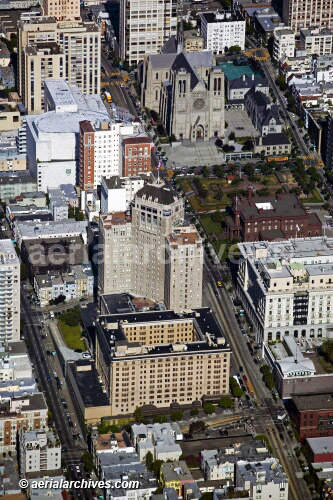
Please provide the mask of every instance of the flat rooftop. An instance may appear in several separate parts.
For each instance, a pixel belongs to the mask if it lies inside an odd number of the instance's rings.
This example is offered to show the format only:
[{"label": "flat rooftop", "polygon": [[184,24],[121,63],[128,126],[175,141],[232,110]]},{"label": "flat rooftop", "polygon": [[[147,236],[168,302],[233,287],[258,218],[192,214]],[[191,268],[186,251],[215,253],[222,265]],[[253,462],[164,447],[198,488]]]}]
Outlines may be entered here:
[{"label": "flat rooftop", "polygon": [[209,12],[205,12],[200,15],[205,18],[208,24],[209,23],[226,23],[244,21],[245,23],[245,20],[241,13],[237,10],[238,11],[231,11]]},{"label": "flat rooftop", "polygon": [[63,80],[47,80],[47,89],[55,104],[56,105],[77,105],[70,88],[67,83]]},{"label": "flat rooftop", "polygon": [[267,484],[271,482],[275,484],[284,483],[288,483],[288,479],[281,466],[278,459],[274,458],[267,458],[259,462],[238,461],[237,466],[237,470],[236,474],[240,474],[244,481],[248,481],[253,484],[256,484],[258,481],[258,474],[260,474],[260,479],[259,483]]},{"label": "flat rooftop", "polygon": [[47,237],[47,235],[70,233],[75,233],[73,234],[82,233],[86,233],[88,224],[87,221],[77,221],[74,219],[68,219],[63,221],[41,222],[36,224],[36,222],[32,221],[17,224],[17,230],[22,238],[35,238],[40,235]]},{"label": "flat rooftop", "polygon": [[[98,327],[98,335],[104,336],[110,349],[112,345],[116,345],[116,350],[113,354],[116,358],[123,357],[137,356],[154,355],[182,355],[190,354],[201,351],[229,351],[230,349],[224,334],[213,312],[208,307],[204,307],[180,313],[177,313],[171,310],[161,310],[155,311],[151,310],[143,312],[131,312],[125,311],[121,314],[105,315],[99,316]],[[164,343],[163,336],[161,333],[161,341],[157,343],[151,343],[129,342],[125,332],[132,324],[139,325],[137,324],[146,325],[157,323],[161,324],[169,324],[173,329],[177,324],[186,322],[193,325],[193,330],[189,332],[186,338],[191,339],[183,343]]]},{"label": "flat rooftop", "polygon": [[[323,237],[311,237],[309,238],[297,238],[279,242],[269,242],[265,241],[261,242],[245,243],[239,243],[238,245],[244,256],[251,256],[255,257],[256,252],[264,251],[267,259],[276,259],[282,256],[287,259],[292,263],[300,263],[306,264],[308,259],[314,260],[316,264],[333,262],[333,238]],[[332,256],[332,260],[328,258]]]},{"label": "flat rooftop", "polygon": [[[101,384],[98,378],[99,375],[96,369],[92,366],[90,360],[83,360],[69,363],[69,368],[71,371],[76,383],[85,407],[87,408],[110,405],[109,399],[106,393],[103,392]],[[85,366],[89,368],[89,364],[92,369],[80,370],[80,366]]]},{"label": "flat rooftop", "polygon": [[123,225],[131,222],[131,217],[125,214],[127,213],[124,212],[116,212],[101,216],[101,220],[105,229],[111,229],[112,226]]},{"label": "flat rooftop", "polygon": [[333,437],[326,437],[307,438],[307,443],[311,449],[314,454],[329,454],[333,453]]},{"label": "flat rooftop", "polygon": [[101,295],[101,305],[106,314],[111,315],[118,314],[122,314],[134,312],[142,312],[144,307],[151,310],[160,310],[160,307],[152,301],[148,299],[140,297],[134,297],[126,293],[120,293],[122,294],[117,294]]},{"label": "flat rooftop", "polygon": [[294,395],[292,398],[295,405],[298,411],[325,410],[333,410],[333,402],[332,393],[328,393],[318,394],[314,394],[298,395]]},{"label": "flat rooftop", "polygon": [[9,239],[2,239],[4,240],[0,240],[0,264],[4,264],[19,265],[20,263],[19,259],[16,252],[15,248],[11,240]]}]

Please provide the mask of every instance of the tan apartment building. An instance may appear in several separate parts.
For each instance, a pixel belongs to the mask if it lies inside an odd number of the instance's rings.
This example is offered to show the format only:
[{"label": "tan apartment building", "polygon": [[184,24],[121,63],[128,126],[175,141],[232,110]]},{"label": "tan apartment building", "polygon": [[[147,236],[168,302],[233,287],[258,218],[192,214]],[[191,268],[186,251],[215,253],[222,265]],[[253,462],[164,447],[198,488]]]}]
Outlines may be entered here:
[{"label": "tan apartment building", "polygon": [[323,27],[325,28],[308,28],[300,29],[300,48],[306,51],[308,55],[316,54],[318,56],[332,53],[333,45],[333,30]]},{"label": "tan apartment building", "polygon": [[122,139],[122,175],[125,177],[135,176],[142,173],[149,173],[151,170],[151,146],[152,142],[150,138],[146,136],[140,137],[130,137]]},{"label": "tan apartment building", "polygon": [[0,108],[0,132],[12,130],[20,128],[21,124],[21,114],[16,103],[6,102],[2,102]]},{"label": "tan apartment building", "polygon": [[99,248],[101,253],[101,257],[98,262],[98,285],[100,293],[105,294],[111,294],[131,291],[133,261],[132,242],[132,231],[131,218],[123,212],[114,212],[114,213],[100,216],[99,225]]},{"label": "tan apartment building", "polygon": [[54,42],[44,43],[23,47],[21,72],[22,70],[22,92],[21,97],[29,113],[41,113],[44,109],[44,83],[46,79],[58,79],[64,77],[65,57],[58,44]]},{"label": "tan apartment building", "polygon": [[80,0],[60,0],[62,1],[54,0],[43,0],[42,5],[42,16],[53,16],[59,21],[66,21],[81,20],[80,13]]},{"label": "tan apartment building", "polygon": [[[29,113],[39,113],[43,111],[43,98],[39,88],[43,86],[44,79],[53,79],[64,78],[70,86],[74,85],[78,87],[83,94],[100,94],[100,52],[101,48],[99,28],[92,22],[70,21],[57,22],[56,17],[41,17],[28,21],[20,20],[18,24],[18,90]],[[25,48],[34,48],[31,52]],[[27,63],[31,66],[26,68]],[[35,69],[35,60],[37,65]]]},{"label": "tan apartment building", "polygon": [[46,429],[48,425],[48,409],[43,393],[36,393],[12,398],[9,400],[0,401],[0,453],[16,452],[17,432],[24,428],[28,430]]},{"label": "tan apartment building", "polygon": [[26,154],[20,154],[14,155],[9,152],[4,151],[3,153],[0,153],[0,172],[15,171],[22,171],[27,170]]},{"label": "tan apartment building", "polygon": [[172,310],[179,311],[201,307],[202,303],[203,254],[203,244],[195,226],[184,223],[173,227],[173,232],[166,237],[166,259],[165,282],[165,293],[164,302],[167,308]]},{"label": "tan apartment building", "polygon": [[282,15],[284,23],[292,29],[295,33],[299,33],[301,28],[318,27],[322,27],[333,28],[333,0],[285,0],[283,3],[283,13]]},{"label": "tan apartment building", "polygon": [[158,408],[169,407],[173,402],[188,406],[208,395],[218,399],[229,391],[230,347],[214,315],[209,308],[200,308],[181,314],[169,310],[134,312],[101,316],[96,324],[96,364],[105,392],[110,395],[111,415],[122,415],[132,413],[138,406],[153,405]]}]

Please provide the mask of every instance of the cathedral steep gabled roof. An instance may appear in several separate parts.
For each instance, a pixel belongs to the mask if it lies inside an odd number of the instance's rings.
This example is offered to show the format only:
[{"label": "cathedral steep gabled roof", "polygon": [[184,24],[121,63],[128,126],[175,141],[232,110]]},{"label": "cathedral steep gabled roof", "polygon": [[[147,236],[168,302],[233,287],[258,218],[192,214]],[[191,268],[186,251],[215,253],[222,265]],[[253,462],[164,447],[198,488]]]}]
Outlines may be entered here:
[{"label": "cathedral steep gabled roof", "polygon": [[195,72],[185,56],[184,53],[179,53],[181,54],[178,54],[174,61],[172,65],[172,70],[177,71],[177,72],[184,69],[187,72],[191,74],[191,89],[192,89],[196,86],[199,81],[199,80]]}]

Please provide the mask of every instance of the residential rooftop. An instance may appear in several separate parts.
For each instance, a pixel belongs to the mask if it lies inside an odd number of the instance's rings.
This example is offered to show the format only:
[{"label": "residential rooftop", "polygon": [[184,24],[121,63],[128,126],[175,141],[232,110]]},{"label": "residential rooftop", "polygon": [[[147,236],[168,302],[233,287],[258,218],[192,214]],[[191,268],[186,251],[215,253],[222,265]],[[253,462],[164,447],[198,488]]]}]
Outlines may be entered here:
[{"label": "residential rooftop", "polygon": [[161,469],[161,473],[165,482],[176,481],[174,482],[193,480],[191,472],[185,461],[181,460],[182,461],[167,462],[162,464]]},{"label": "residential rooftop", "polygon": [[204,17],[207,23],[223,23],[245,21],[244,17],[242,15],[239,10],[234,10],[236,11],[231,11],[209,12],[205,12],[201,14],[201,17]]},{"label": "residential rooftop", "polygon": [[69,236],[73,233],[78,234],[86,234],[88,224],[87,221],[77,221],[74,219],[68,219],[66,220],[47,222],[43,222],[36,224],[36,222],[32,221],[20,223],[17,224],[17,230],[20,234],[22,238],[27,238],[32,239],[42,235],[43,235],[46,239],[48,235],[53,235],[57,234],[62,235],[67,232]]},{"label": "residential rooftop", "polygon": [[253,484],[267,484],[272,482],[276,484],[288,483],[288,479],[280,464],[278,459],[274,458],[267,458],[260,462],[238,461],[236,465],[237,468],[236,473],[242,476],[243,481],[247,481]]},{"label": "residential rooftop", "polygon": [[13,265],[19,265],[20,263],[19,259],[16,252],[15,248],[11,240],[9,239],[2,239],[4,240],[0,240],[0,264],[4,264],[4,265],[8,264]]},{"label": "residential rooftop", "polygon": [[25,184],[27,183],[36,184],[36,179],[31,176],[30,174],[25,171],[19,172],[21,171],[13,172],[7,171],[9,172],[1,172],[0,175],[0,184],[4,185],[15,184]]},{"label": "residential rooftop", "polygon": [[135,312],[142,312],[145,310],[165,310],[165,306],[161,307],[149,299],[138,297],[134,297],[126,293],[120,293],[122,294],[117,294],[101,295],[101,310],[106,314],[114,315],[115,314],[123,314]]},{"label": "residential rooftop", "polygon": [[114,212],[106,215],[102,215],[101,218],[101,222],[102,222],[105,229],[110,229],[114,226],[123,225],[127,224],[131,222],[131,217],[124,212]]},{"label": "residential rooftop", "polygon": [[21,489],[19,485],[19,477],[17,465],[17,460],[10,457],[7,458],[1,457],[0,462],[0,497],[8,498],[8,500],[19,500],[25,497],[21,496]]},{"label": "residential rooftop", "polygon": [[305,265],[307,263],[320,264],[333,263],[333,238],[325,237],[296,238],[287,240],[282,242],[269,242],[265,241],[259,242],[246,242],[238,244],[242,254],[247,257],[262,259],[271,259],[272,262],[281,257],[293,264]]},{"label": "residential rooftop", "polygon": [[[43,393],[36,393],[34,394],[21,396],[17,397],[13,397],[9,400],[4,401],[0,401],[0,417],[4,416],[19,415],[23,412],[44,410],[47,411],[47,405]],[[11,409],[15,407],[16,409],[17,407],[21,409],[21,411],[12,411]]]}]

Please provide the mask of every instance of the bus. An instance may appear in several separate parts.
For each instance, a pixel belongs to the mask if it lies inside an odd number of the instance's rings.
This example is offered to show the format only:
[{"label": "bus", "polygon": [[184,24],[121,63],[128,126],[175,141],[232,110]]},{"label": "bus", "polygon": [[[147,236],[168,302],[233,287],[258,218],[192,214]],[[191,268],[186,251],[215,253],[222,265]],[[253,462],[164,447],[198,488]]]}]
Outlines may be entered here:
[{"label": "bus", "polygon": [[250,394],[253,394],[254,393],[254,389],[252,384],[248,379],[247,384],[247,386]]},{"label": "bus", "polygon": [[288,161],[288,157],[287,156],[285,157],[271,157],[267,159],[267,162],[274,162],[272,161],[279,162],[284,162]]},{"label": "bus", "polygon": [[105,96],[105,97],[108,103],[111,103],[112,102],[112,98],[110,93],[106,91],[104,92]]},{"label": "bus", "polygon": [[231,378],[234,378],[239,386],[241,386],[240,381],[237,375],[235,375]]}]

